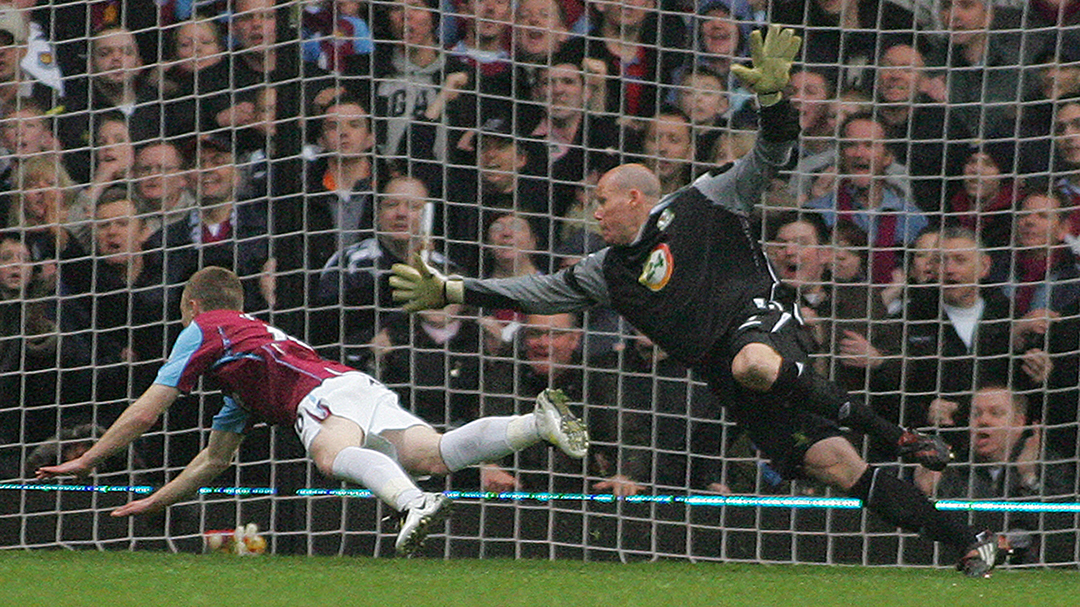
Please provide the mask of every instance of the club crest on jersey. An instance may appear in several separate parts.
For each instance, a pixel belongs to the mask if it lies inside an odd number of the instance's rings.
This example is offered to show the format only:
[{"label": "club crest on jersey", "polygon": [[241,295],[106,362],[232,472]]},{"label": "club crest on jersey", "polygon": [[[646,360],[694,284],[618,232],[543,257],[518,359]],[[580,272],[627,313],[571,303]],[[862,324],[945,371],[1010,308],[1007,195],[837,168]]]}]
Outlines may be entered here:
[{"label": "club crest on jersey", "polygon": [[674,262],[673,257],[667,244],[661,243],[653,249],[644,265],[642,273],[638,278],[638,282],[653,291],[658,291],[664,288],[669,281],[674,269]]},{"label": "club crest on jersey", "polygon": [[661,231],[665,230],[671,223],[675,216],[674,211],[669,207],[662,211],[657,221],[657,229]]}]

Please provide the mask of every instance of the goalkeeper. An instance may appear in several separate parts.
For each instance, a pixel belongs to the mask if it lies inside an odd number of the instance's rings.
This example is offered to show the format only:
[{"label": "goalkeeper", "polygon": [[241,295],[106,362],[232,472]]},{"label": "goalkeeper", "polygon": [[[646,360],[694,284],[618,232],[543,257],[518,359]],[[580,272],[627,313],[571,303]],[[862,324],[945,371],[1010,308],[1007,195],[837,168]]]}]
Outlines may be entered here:
[{"label": "goalkeeper", "polygon": [[944,468],[952,456],[944,442],[895,426],[812,371],[800,341],[801,323],[797,304],[774,299],[778,283],[763,254],[748,216],[778,167],[784,165],[798,135],[798,117],[782,94],[801,41],[791,30],[772,25],[763,40],[760,31],[751,35],[752,67],[736,66],[732,70],[758,94],[760,133],[753,151],[725,172],[704,175],[688,186],[661,199],[659,179],[643,165],[629,164],[613,168],[600,179],[594,193],[599,230],[608,247],[556,274],[485,280],[441,276],[418,258],[393,267],[394,297],[410,311],[442,307],[449,302],[546,314],[579,310],[595,305],[610,305],[668,354],[688,365],[703,377],[780,473],[786,477],[809,476],[857,497],[870,509],[889,522],[957,547],[963,556],[958,567],[970,575],[985,575],[1007,553],[1006,543],[993,533],[979,533],[933,506],[913,485],[867,464],[841,432],[840,424],[862,431],[903,458],[936,471]]}]

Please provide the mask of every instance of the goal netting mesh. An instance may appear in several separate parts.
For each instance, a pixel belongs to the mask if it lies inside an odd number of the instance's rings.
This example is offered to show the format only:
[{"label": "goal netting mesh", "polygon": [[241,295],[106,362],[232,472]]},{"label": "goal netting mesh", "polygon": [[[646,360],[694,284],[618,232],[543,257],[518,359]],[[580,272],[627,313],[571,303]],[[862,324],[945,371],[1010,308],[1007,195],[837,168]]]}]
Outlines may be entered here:
[{"label": "goal netting mesh", "polygon": [[409,317],[389,299],[389,264],[423,248],[443,270],[479,277],[554,272],[601,247],[592,193],[600,174],[621,163],[641,162],[655,171],[667,193],[752,151],[758,123],[755,100],[729,69],[748,60],[750,32],[774,21],[795,27],[805,42],[786,93],[799,111],[802,135],[793,159],[775,179],[749,223],[802,310],[815,366],[894,422],[942,434],[959,456],[941,479],[891,460],[858,435],[851,438],[865,457],[964,511],[974,524],[1009,533],[1024,565],[1077,564],[1077,437],[1080,372],[1080,62],[1076,6],[1070,2],[747,0],[310,0],[131,0],[0,5],[0,136],[5,227],[0,237],[0,547],[200,550],[205,532],[256,522],[277,554],[391,555],[395,517],[374,498],[318,474],[291,428],[253,427],[230,469],[198,496],[154,516],[117,520],[109,511],[175,476],[205,444],[222,396],[209,384],[178,401],[147,434],[88,478],[33,482],[36,467],[75,457],[151,384],[180,328],[179,291],[193,271],[208,264],[231,267],[243,278],[248,311],[394,388],[405,406],[442,430],[484,415],[528,413],[542,388],[563,387],[593,429],[593,453],[579,463],[537,446],[506,460],[420,484],[458,498],[455,514],[428,542],[431,555],[616,560],[667,558],[776,563],[949,564],[957,555],[884,524],[819,483],[783,480],[723,412],[723,401],[608,309],[548,317],[461,307]]}]

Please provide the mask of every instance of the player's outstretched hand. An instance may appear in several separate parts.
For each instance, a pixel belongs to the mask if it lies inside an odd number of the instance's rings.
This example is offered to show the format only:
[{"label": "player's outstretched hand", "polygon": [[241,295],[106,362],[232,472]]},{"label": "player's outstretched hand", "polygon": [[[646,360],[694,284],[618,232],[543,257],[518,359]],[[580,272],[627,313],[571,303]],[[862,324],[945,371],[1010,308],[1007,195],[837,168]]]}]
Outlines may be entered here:
[{"label": "player's outstretched hand", "polygon": [[47,479],[59,476],[83,476],[87,474],[92,470],[92,466],[87,466],[82,460],[82,458],[77,458],[58,465],[40,467],[35,474],[36,479],[41,480]]},{"label": "player's outstretched hand", "polygon": [[761,32],[757,29],[751,33],[750,41],[752,66],[734,65],[730,68],[743,83],[757,93],[763,102],[770,104],[779,100],[781,92],[788,82],[792,65],[801,45],[801,38],[792,30],[772,23],[763,39]]},{"label": "player's outstretched hand", "polygon": [[392,266],[392,275],[389,280],[393,290],[392,294],[394,302],[403,302],[405,311],[414,312],[421,310],[442,308],[449,303],[461,303],[461,279],[448,279],[422,259],[419,253],[413,253],[408,264],[397,263]]},{"label": "player's outstretched hand", "polygon": [[111,516],[116,517],[120,517],[144,514],[154,512],[164,508],[151,496],[145,498],[133,501],[112,511]]}]

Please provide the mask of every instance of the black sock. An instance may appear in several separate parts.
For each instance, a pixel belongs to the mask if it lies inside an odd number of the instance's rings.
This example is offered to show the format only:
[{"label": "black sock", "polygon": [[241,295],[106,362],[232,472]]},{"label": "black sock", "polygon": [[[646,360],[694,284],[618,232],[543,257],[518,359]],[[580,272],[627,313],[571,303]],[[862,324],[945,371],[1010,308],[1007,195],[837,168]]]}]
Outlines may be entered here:
[{"label": "black sock", "polygon": [[770,392],[784,400],[791,406],[796,406],[812,413],[831,419],[874,438],[885,446],[895,447],[904,430],[880,416],[864,403],[851,397],[843,388],[819,375],[808,365],[784,358],[781,364],[781,368]]},{"label": "black sock", "polygon": [[914,485],[900,479],[886,470],[870,466],[848,493],[862,500],[865,507],[885,521],[906,530],[916,532],[928,539],[949,544],[961,550],[965,549],[975,541],[976,531],[961,520],[958,513],[937,510],[927,497]]}]

